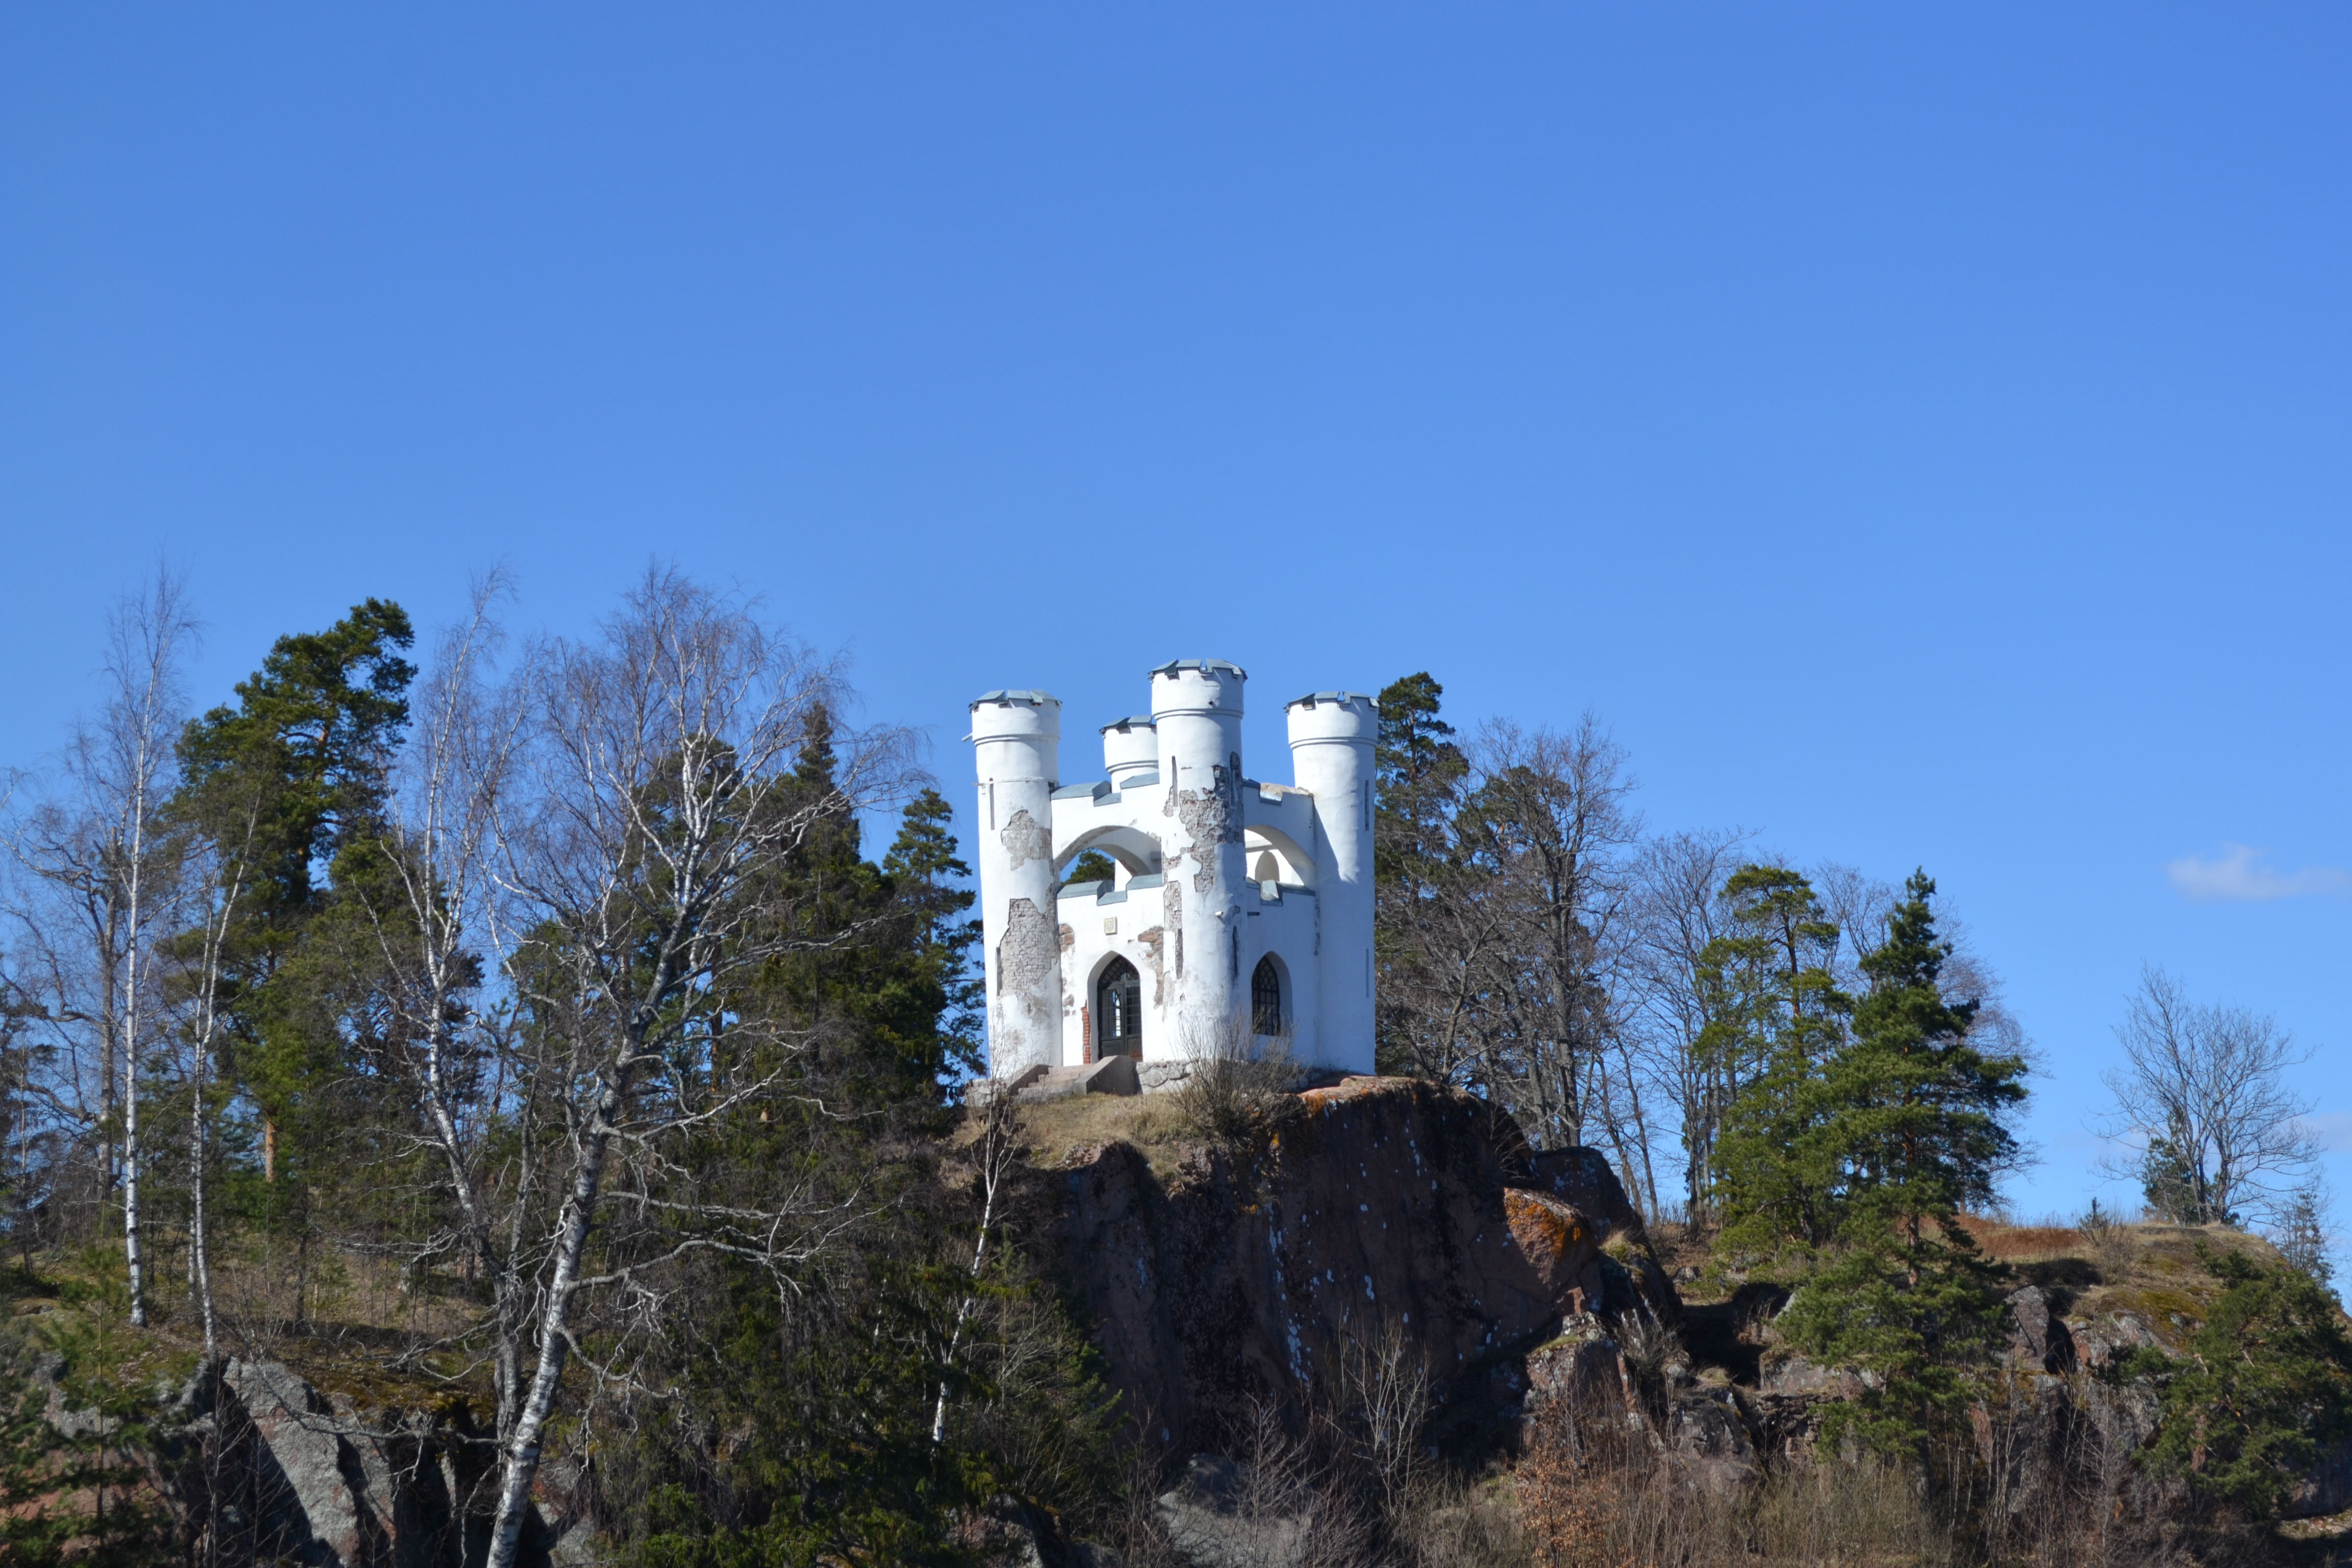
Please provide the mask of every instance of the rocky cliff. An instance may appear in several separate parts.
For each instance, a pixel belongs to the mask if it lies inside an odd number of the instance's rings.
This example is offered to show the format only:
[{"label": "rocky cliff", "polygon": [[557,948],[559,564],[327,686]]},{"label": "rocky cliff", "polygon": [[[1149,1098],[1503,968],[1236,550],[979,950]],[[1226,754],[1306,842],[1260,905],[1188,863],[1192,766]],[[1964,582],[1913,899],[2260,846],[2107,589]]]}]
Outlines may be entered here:
[{"label": "rocky cliff", "polygon": [[[1515,1125],[1474,1098],[1412,1080],[1358,1079],[1305,1094],[1261,1150],[1217,1149],[1171,1136],[1149,1100],[1125,1102],[1142,1136],[1121,1135],[1114,1114],[1091,1110],[1091,1137],[1040,1140],[1036,1170],[1064,1271],[1083,1300],[1140,1438],[1172,1454],[1218,1451],[1243,1426],[1252,1402],[1271,1401],[1294,1413],[1335,1393],[1347,1351],[1396,1326],[1431,1376],[1436,1403],[1427,1436],[1462,1458],[1508,1453],[1527,1428],[1565,1405],[1600,1400],[1681,1455],[1700,1484],[1735,1488],[1773,1458],[1808,1458],[1824,1405],[1859,1392],[1856,1374],[1791,1356],[1771,1330],[1788,1290],[1759,1282],[1721,1301],[1685,1307],[1651,1251],[1616,1177],[1596,1150],[1531,1151]],[[2071,1506],[2087,1495],[2147,1513],[2172,1501],[2131,1462],[2157,1426],[2155,1391],[2098,1375],[2113,1358],[2137,1344],[2174,1349],[2203,1314],[2193,1291],[2199,1236],[2147,1233],[2136,1265],[2099,1271],[2079,1258],[2021,1266],[2027,1283],[2012,1294],[2005,1370],[1971,1417],[1989,1481],[2010,1511]],[[2352,1509],[2352,1444],[2318,1466],[2287,1511],[2305,1518]]]},{"label": "rocky cliff", "polygon": [[[1347,1347],[1371,1343],[1393,1326],[1431,1374],[1439,1410],[1433,1429],[1453,1441],[1480,1443],[1515,1396],[1525,1355],[1556,1332],[1563,1313],[1629,1307],[1643,1288],[1604,1248],[1638,1222],[1608,1163],[1590,1150],[1533,1152],[1514,1124],[1475,1098],[1413,1080],[1356,1079],[1303,1094],[1261,1149],[1179,1148],[1156,1163],[1135,1141],[1112,1136],[1066,1150],[1041,1165],[1062,1267],[1081,1297],[1139,1436],[1180,1450],[1213,1447],[1256,1400],[1295,1409],[1337,1380]],[[1664,1301],[1672,1291],[1652,1267],[1645,1283]]]},{"label": "rocky cliff", "polygon": [[[1190,1132],[1161,1097],[1087,1096],[1026,1108],[1023,1243],[1062,1273],[1098,1344],[1140,1446],[1209,1476],[1229,1473],[1257,1412],[1272,1407],[1289,1420],[1346,1400],[1349,1363],[1384,1347],[1427,1373],[1433,1407],[1423,1438],[1465,1460],[1509,1456],[1537,1425],[1569,1408],[1600,1408],[1681,1462],[1695,1485],[1727,1494],[1778,1459],[1807,1459],[1823,1406],[1859,1389],[1854,1374],[1791,1355],[1771,1327],[1789,1292],[1759,1280],[1723,1300],[1686,1305],[1676,1294],[1607,1163],[1593,1150],[1532,1151],[1513,1123],[1475,1098],[1413,1080],[1352,1079],[1282,1101],[1261,1137],[1224,1144]],[[152,1467],[158,1491],[223,1562],[286,1562],[324,1568],[459,1568],[480,1560],[488,1525],[489,1449],[461,1410],[363,1408],[269,1361],[246,1359],[190,1382]],[[2021,1514],[2083,1504],[2154,1511],[2168,1501],[2129,1461],[2155,1427],[2153,1391],[2095,1375],[2137,1344],[2178,1350],[2201,1313],[2191,1264],[2204,1236],[2144,1239],[2129,1266],[2067,1258],[2022,1266],[2004,1375],[1974,1414],[1978,1446],[2002,1507]],[[597,1561],[590,1528],[572,1511],[564,1473],[544,1473],[530,1553],[541,1564]],[[2352,1508],[2352,1444],[2311,1475],[2290,1511],[2308,1518]],[[49,1420],[62,1427],[86,1419],[53,1398]]]}]

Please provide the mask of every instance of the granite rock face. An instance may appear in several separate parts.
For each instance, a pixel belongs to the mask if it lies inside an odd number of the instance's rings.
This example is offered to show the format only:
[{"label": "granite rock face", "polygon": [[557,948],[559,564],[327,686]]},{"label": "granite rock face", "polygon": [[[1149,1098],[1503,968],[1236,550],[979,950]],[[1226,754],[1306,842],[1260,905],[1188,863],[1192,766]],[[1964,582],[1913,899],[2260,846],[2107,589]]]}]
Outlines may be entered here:
[{"label": "granite rock face", "polygon": [[[323,1394],[282,1363],[231,1358],[213,1378],[197,1377],[182,1397],[191,1418],[180,1446],[207,1457],[176,1467],[173,1489],[184,1517],[209,1533],[223,1562],[292,1562],[316,1568],[455,1568],[480,1561],[488,1545],[488,1447],[468,1430],[421,1412],[361,1411],[347,1398]],[[531,1539],[541,1561],[551,1542],[542,1528]]]},{"label": "granite rock face", "polygon": [[[227,1565],[291,1564],[305,1568],[469,1568],[486,1559],[494,1492],[490,1445],[457,1414],[360,1408],[348,1397],[323,1394],[286,1364],[268,1360],[231,1358],[189,1379],[141,1460],[156,1496],[173,1513],[180,1534],[205,1561]],[[545,1468],[524,1535],[523,1559],[536,1568],[594,1562],[589,1531],[569,1509],[571,1475],[560,1462]],[[53,1386],[48,1420],[68,1436],[90,1427],[95,1414],[67,1409]]]},{"label": "granite rock face", "polygon": [[1062,1262],[1087,1303],[1113,1377],[1143,1438],[1188,1450],[1215,1447],[1257,1401],[1296,1409],[1312,1389],[1334,1378],[1344,1346],[1398,1327],[1427,1366],[1444,1417],[1465,1408],[1491,1373],[1549,1337],[1565,1312],[1609,1310],[1633,1290],[1623,1269],[1604,1263],[1602,1246],[1635,1216],[1607,1163],[1589,1150],[1533,1153],[1512,1123],[1474,1097],[1412,1079],[1356,1079],[1304,1094],[1260,1158],[1244,1169],[1225,1152],[1198,1150],[1164,1183],[1132,1146],[1108,1142],[1039,1177],[1055,1182]]},{"label": "granite rock face", "polygon": [[2076,1369],[2077,1355],[2074,1338],[2063,1318],[2053,1311],[2044,1290],[2030,1285],[2012,1293],[2007,1300],[2012,1319],[2008,1359],[2011,1364],[2061,1376]]}]

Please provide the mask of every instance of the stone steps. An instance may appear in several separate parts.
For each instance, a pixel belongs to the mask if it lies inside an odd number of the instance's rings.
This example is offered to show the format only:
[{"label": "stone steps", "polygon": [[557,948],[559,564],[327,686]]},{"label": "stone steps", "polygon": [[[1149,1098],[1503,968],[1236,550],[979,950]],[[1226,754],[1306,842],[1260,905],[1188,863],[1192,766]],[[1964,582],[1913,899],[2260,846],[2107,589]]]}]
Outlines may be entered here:
[{"label": "stone steps", "polygon": [[967,1090],[967,1102],[977,1107],[987,1104],[998,1095],[1009,1093],[1020,1103],[1036,1103],[1087,1093],[1134,1095],[1140,1091],[1134,1059],[1121,1054],[1088,1064],[1054,1068],[1034,1065],[1006,1079],[975,1081]]},{"label": "stone steps", "polygon": [[1034,1103],[1087,1093],[1134,1095],[1139,1091],[1134,1059],[1122,1054],[1087,1064],[1050,1068],[1016,1092],[1016,1098],[1024,1103]]}]

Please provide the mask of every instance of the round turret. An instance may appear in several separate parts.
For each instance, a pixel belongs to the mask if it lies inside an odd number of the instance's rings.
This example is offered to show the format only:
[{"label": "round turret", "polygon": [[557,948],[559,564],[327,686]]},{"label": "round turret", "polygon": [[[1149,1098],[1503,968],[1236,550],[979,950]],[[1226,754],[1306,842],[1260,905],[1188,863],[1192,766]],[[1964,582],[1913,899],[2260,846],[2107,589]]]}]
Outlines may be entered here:
[{"label": "round turret", "polygon": [[1155,772],[1159,765],[1158,738],[1153,721],[1150,714],[1127,717],[1101,727],[1107,776],[1114,789],[1122,788],[1127,779],[1139,773]]},{"label": "round turret", "polygon": [[1243,1026],[1237,1005],[1248,995],[1240,973],[1244,889],[1241,736],[1244,671],[1226,660],[1185,658],[1151,670],[1152,712],[1165,793],[1159,827],[1166,878],[1163,899],[1179,1027],[1187,1037],[1177,1041],[1180,1053],[1196,1057],[1217,1054],[1227,1033]]},{"label": "round turret", "polygon": [[1313,743],[1339,742],[1370,745],[1377,742],[1379,718],[1376,700],[1365,693],[1346,691],[1319,691],[1302,697],[1286,705],[1289,741],[1293,748]]},{"label": "round turret", "polygon": [[1379,714],[1376,700],[1359,692],[1321,690],[1286,705],[1296,783],[1312,795],[1318,837],[1325,847],[1326,862],[1317,885],[1321,923],[1318,954],[1321,1018],[1320,1049],[1328,1062],[1359,1073],[1373,1071],[1373,794]]},{"label": "round turret", "polygon": [[974,843],[982,891],[984,990],[988,999],[988,1047],[992,1076],[1008,1079],[1031,1068],[1061,1065],[1063,1005],[1055,892],[1051,797],[1058,774],[1059,701],[1040,690],[998,690],[986,693],[969,705],[979,787]]},{"label": "round turret", "polygon": [[970,704],[971,733],[966,738],[974,744],[979,780],[1054,780],[1057,779],[1060,702],[1046,692],[1033,690],[997,690],[985,693]]}]

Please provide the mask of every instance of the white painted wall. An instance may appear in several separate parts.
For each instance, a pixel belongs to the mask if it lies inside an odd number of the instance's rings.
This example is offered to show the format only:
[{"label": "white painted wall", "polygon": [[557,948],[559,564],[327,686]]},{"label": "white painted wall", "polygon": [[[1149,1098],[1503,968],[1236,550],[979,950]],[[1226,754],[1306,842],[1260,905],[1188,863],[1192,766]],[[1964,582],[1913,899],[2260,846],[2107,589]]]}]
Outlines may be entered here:
[{"label": "white painted wall", "polygon": [[1064,1026],[1059,934],[1054,898],[1053,796],[1058,767],[1060,702],[1041,691],[1012,690],[989,693],[969,705],[978,780],[976,857],[981,886],[991,1073],[1003,1077],[1039,1063],[1057,1066]]}]

